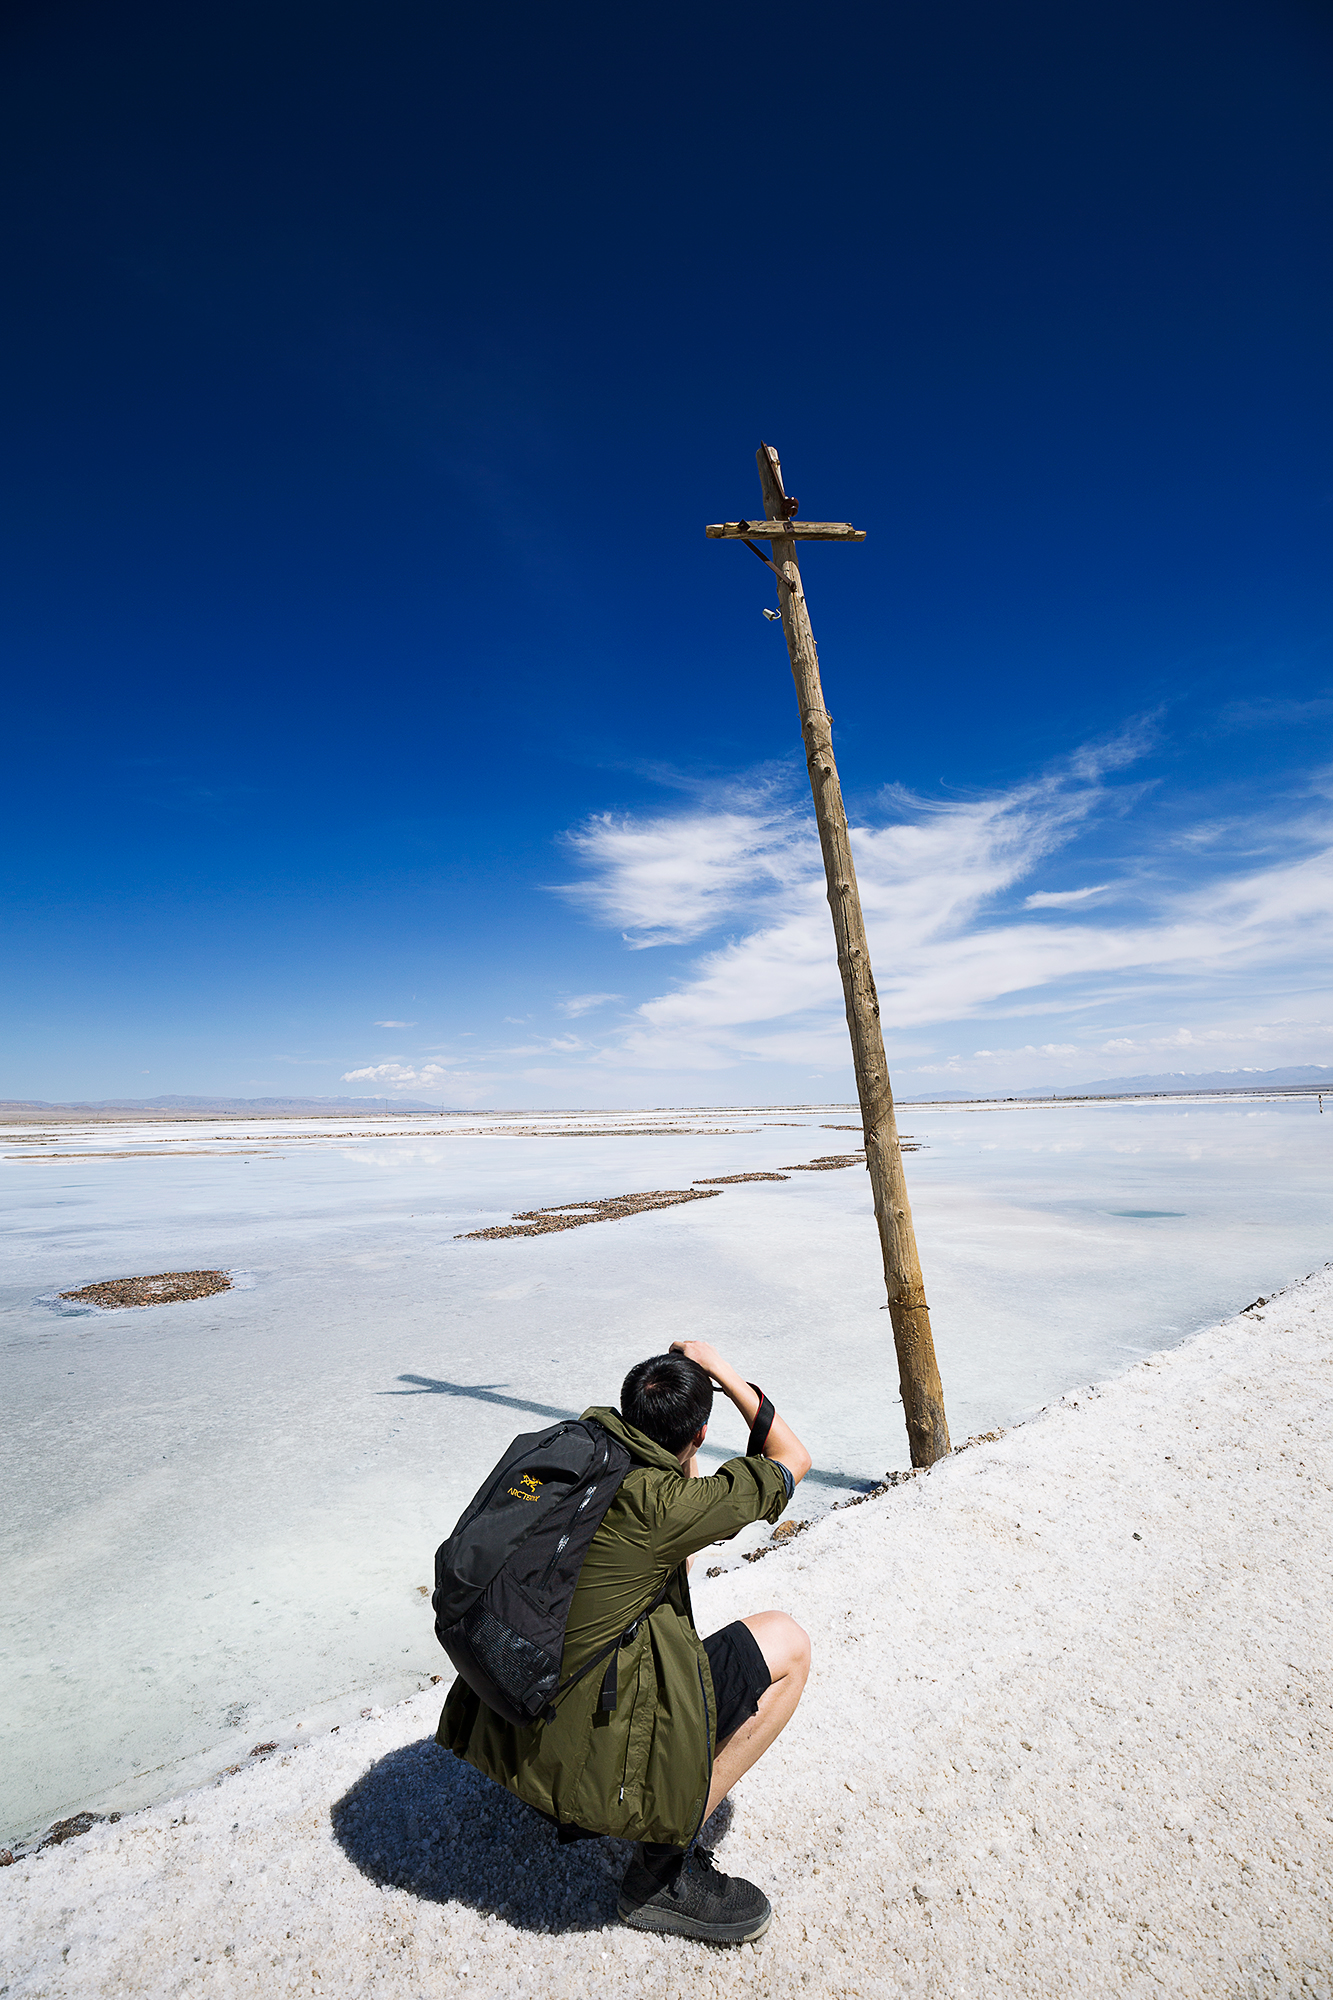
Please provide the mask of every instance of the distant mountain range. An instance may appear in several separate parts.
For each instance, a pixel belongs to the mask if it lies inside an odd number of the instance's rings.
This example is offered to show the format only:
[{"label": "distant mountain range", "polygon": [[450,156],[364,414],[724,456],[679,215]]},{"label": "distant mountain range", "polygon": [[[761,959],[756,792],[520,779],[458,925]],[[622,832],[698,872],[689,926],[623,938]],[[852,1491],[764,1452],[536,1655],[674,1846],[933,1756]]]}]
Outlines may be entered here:
[{"label": "distant mountain range", "polygon": [[[347,1114],[447,1113],[463,1116],[465,1108],[404,1099],[346,1098],[261,1097],[252,1099],[160,1094],[152,1099],[83,1101],[0,1100],[0,1118],[19,1114],[120,1112],[229,1114],[235,1116]],[[1333,1091],[1333,1067],[1312,1065],[1264,1070],[1249,1069],[1198,1073],[1173,1072],[1052,1085],[995,1093],[988,1100],[978,1091],[934,1091],[899,1098],[903,1104],[1045,1098],[1115,1096],[1200,1091],[1305,1087]],[[477,1115],[484,1107],[472,1107],[469,1115]]]},{"label": "distant mountain range", "polygon": [[[1333,1090],[1333,1067],[1310,1065],[1265,1070],[1247,1069],[1198,1073],[1174,1072],[1101,1079],[1089,1082],[1039,1086],[1003,1092],[1003,1099],[1099,1096],[1247,1089],[1261,1090],[1298,1087]],[[983,1094],[974,1090],[921,1093],[898,1100],[904,1103],[955,1101],[976,1101]]]},{"label": "distant mountain range", "polygon": [[[190,1111],[219,1114],[226,1113],[257,1116],[293,1113],[384,1112],[386,1100],[371,1098],[316,1098],[266,1097],[251,1099],[180,1095],[161,1095],[148,1100],[61,1101],[0,1101],[0,1113],[57,1111],[62,1112],[134,1111],[153,1112]],[[387,1100],[387,1109],[391,1114],[406,1111],[430,1112],[453,1111],[461,1108],[395,1098]]]}]

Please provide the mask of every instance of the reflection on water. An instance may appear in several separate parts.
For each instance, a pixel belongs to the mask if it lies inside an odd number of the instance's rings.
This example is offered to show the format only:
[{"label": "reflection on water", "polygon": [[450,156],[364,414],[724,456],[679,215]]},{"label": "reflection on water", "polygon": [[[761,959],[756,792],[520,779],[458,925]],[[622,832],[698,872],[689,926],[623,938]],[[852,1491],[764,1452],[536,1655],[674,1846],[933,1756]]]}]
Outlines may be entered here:
[{"label": "reflection on water", "polygon": [[1333,1252],[1329,1159],[1333,1130],[1312,1099],[1263,1102],[1241,1100],[912,1110],[910,1123],[928,1147],[909,1162],[908,1171],[953,1430],[1006,1421],[1076,1385],[1117,1372],[1130,1361],[1183,1338],[1323,1263]]}]

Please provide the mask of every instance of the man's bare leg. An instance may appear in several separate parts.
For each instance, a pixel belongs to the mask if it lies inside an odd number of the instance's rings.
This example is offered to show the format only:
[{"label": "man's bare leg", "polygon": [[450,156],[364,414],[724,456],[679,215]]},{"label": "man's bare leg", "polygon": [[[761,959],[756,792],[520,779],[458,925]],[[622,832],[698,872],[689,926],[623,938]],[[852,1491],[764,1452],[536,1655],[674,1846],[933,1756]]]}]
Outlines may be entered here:
[{"label": "man's bare leg", "polygon": [[779,1735],[797,1707],[808,1676],[810,1661],[810,1642],[806,1633],[787,1613],[770,1611],[743,1619],[761,1649],[772,1680],[762,1696],[755,1713],[718,1746],[704,1819],[706,1821],[740,1777],[748,1771]]}]

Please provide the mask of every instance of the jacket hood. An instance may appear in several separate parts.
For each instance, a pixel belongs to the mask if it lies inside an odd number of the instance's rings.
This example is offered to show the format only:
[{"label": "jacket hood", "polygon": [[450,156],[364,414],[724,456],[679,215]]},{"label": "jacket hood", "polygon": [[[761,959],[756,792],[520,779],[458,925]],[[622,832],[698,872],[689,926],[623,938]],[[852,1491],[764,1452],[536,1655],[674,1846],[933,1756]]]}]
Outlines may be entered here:
[{"label": "jacket hood", "polygon": [[629,1451],[635,1463],[684,1476],[679,1459],[640,1430],[628,1424],[616,1409],[593,1407],[583,1412],[583,1419],[597,1422]]}]

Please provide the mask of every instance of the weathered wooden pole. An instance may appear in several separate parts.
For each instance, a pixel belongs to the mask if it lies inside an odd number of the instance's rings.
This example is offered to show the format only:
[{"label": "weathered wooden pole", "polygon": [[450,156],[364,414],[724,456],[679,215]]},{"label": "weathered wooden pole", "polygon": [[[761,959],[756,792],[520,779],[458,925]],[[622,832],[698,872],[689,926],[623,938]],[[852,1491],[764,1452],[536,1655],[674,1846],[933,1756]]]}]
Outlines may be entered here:
[{"label": "weathered wooden pole", "polygon": [[757,454],[765,519],[709,525],[708,537],[745,540],[763,560],[755,541],[768,540],[795,686],[825,870],[864,1130],[866,1157],[879,1233],[912,1465],[929,1466],[950,1452],[950,1440],[913,1225],[861,904],[815,645],[796,554],[798,540],[863,541],[864,534],[845,523],[797,522],[797,501],[786,496],[777,451],[763,444]]}]

